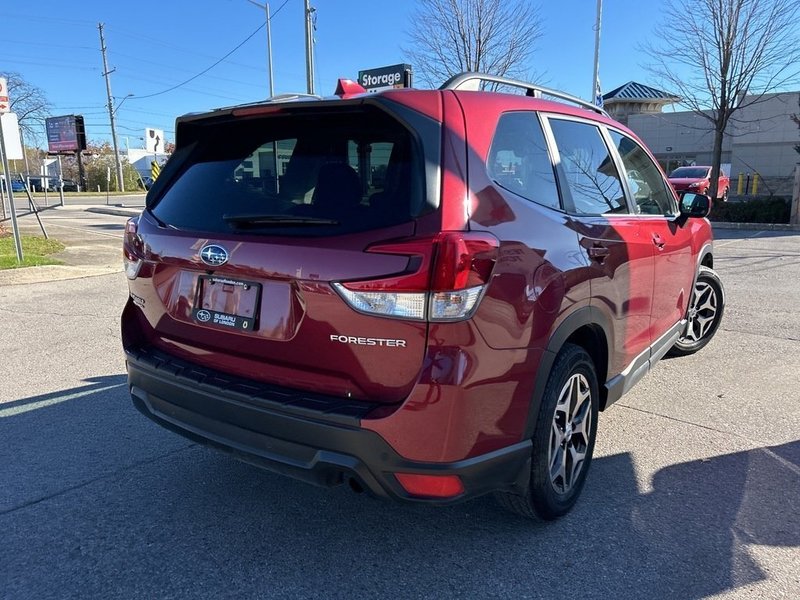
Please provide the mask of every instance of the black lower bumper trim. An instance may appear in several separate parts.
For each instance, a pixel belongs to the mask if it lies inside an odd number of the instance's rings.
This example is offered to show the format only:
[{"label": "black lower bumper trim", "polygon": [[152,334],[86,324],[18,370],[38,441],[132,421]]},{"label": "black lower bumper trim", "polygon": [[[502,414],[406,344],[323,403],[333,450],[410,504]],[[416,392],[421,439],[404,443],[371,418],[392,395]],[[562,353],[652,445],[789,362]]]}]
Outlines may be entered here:
[{"label": "black lower bumper trim", "polygon": [[[375,432],[362,428],[354,421],[343,422],[323,413],[301,416],[243,401],[230,392],[207,385],[199,386],[170,374],[136,358],[135,353],[128,353],[129,386],[135,406],[144,414],[161,425],[195,441],[227,452],[246,462],[314,484],[329,487],[354,479],[361,488],[381,497],[431,503],[448,504],[497,490],[521,492],[527,484],[531,448],[529,440],[490,453],[456,462],[440,463],[410,461],[400,456]],[[459,475],[466,491],[460,497],[448,499],[410,497],[393,476],[395,472]]]}]

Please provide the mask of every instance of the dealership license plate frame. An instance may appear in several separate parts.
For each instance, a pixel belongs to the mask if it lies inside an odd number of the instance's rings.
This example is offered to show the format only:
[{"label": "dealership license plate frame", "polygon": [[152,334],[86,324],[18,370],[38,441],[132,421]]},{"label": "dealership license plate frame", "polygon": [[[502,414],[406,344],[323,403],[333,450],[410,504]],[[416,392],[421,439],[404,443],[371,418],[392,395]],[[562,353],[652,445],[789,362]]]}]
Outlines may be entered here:
[{"label": "dealership license plate frame", "polygon": [[[222,330],[247,332],[252,331],[257,331],[259,314],[263,289],[260,283],[228,277],[213,275],[200,275],[198,279],[197,291],[192,311],[192,319],[198,324]],[[227,309],[231,304],[236,306],[233,310]]]}]

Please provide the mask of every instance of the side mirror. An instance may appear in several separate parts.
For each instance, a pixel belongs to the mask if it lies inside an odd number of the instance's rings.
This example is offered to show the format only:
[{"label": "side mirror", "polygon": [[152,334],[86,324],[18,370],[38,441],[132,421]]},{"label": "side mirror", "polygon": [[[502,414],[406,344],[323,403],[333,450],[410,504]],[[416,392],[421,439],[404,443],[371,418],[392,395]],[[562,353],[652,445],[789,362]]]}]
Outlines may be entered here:
[{"label": "side mirror", "polygon": [[711,201],[709,197],[701,194],[697,194],[688,192],[685,192],[680,194],[680,215],[684,218],[701,218],[705,217],[709,214],[711,207]]}]

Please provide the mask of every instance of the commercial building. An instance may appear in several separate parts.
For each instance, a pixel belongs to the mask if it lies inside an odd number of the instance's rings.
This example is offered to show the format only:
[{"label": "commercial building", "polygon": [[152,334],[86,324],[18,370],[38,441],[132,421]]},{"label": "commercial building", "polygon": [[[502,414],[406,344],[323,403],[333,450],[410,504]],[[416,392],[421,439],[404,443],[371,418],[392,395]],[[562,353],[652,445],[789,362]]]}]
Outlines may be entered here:
[{"label": "commercial building", "polygon": [[[791,195],[795,167],[800,160],[800,125],[796,120],[800,114],[800,92],[765,94],[759,101],[736,112],[728,126],[723,141],[721,164],[732,179],[732,192],[736,191],[739,173],[747,176],[760,175],[759,194]],[[675,104],[679,101],[678,97],[636,82],[630,82],[604,95],[604,106],[610,115],[637,133],[653,152],[666,173],[681,165],[711,165],[714,137],[711,120],[691,111],[663,112],[664,107]],[[753,98],[746,97],[745,105]]]}]

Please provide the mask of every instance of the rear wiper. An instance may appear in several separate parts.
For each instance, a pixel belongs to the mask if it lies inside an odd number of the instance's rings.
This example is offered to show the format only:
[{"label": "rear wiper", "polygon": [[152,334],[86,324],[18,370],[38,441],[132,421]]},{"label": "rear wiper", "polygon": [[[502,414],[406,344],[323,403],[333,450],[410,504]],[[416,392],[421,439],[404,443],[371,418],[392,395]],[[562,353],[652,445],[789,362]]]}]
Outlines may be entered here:
[{"label": "rear wiper", "polygon": [[339,221],[325,218],[279,215],[247,214],[237,214],[231,215],[223,215],[224,221],[235,226],[257,226],[261,225],[272,226],[331,226],[340,225]]}]

